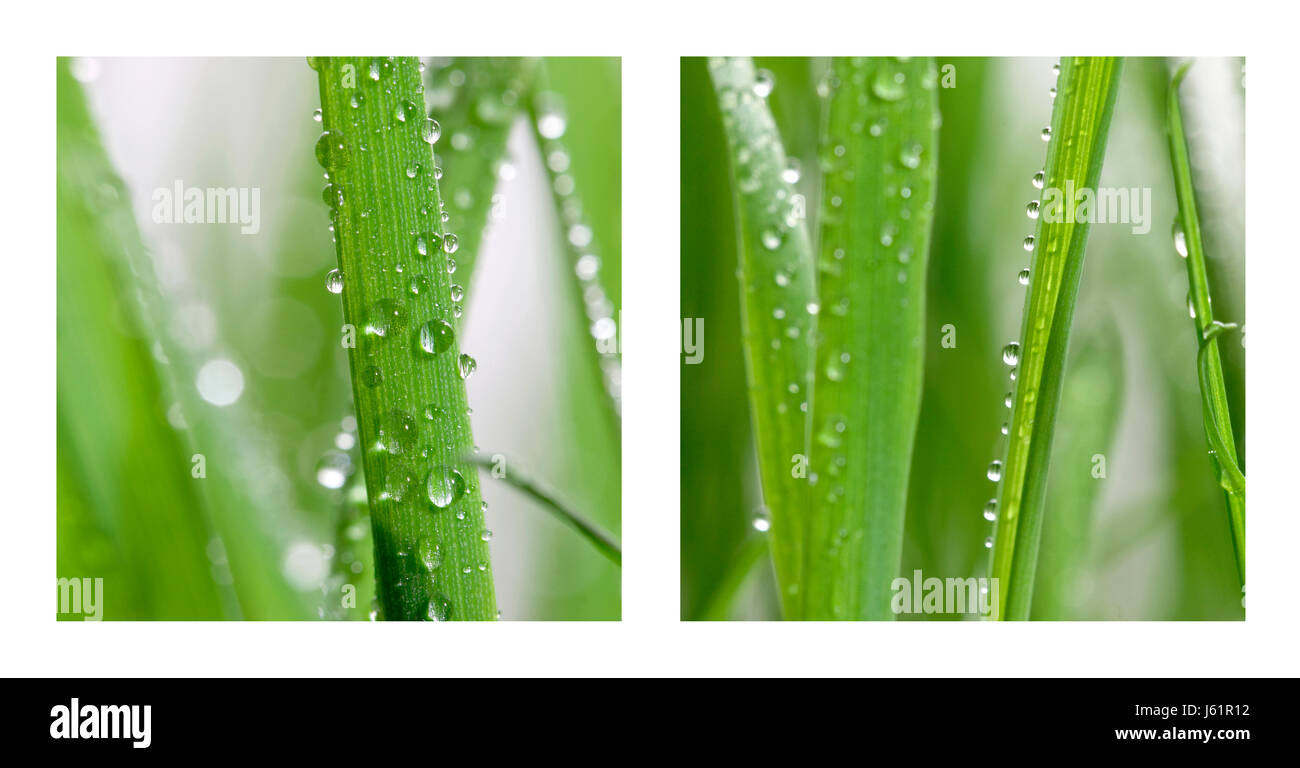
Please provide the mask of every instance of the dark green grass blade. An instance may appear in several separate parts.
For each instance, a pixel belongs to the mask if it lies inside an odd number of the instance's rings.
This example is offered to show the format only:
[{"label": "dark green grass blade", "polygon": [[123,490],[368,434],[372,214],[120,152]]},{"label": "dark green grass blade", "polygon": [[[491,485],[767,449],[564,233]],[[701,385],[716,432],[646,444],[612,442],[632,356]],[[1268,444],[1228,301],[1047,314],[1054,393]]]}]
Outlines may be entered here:
[{"label": "dark green grass blade", "polygon": [[1244,587],[1245,580],[1245,479],[1239,466],[1217,337],[1234,326],[1215,321],[1210,297],[1204,249],[1178,92],[1191,63],[1180,67],[1170,84],[1167,107],[1169,141],[1185,254],[1189,285],[1189,305],[1194,311],[1193,321],[1197,332],[1197,372],[1203,405],[1206,437],[1226,499],[1231,533],[1236,555],[1238,574]]},{"label": "dark green grass blade", "polygon": [[746,399],[736,395],[745,391],[745,371],[741,343],[740,296],[734,285],[738,247],[728,172],[727,147],[705,61],[698,57],[681,61],[681,307],[684,339],[681,375],[681,508],[682,618],[692,620],[708,618],[714,606],[729,599],[716,597],[730,576],[733,554],[753,532],[750,522],[758,503],[753,473],[750,416]]},{"label": "dark green grass blade", "polygon": [[477,472],[461,458],[473,449],[464,378],[468,363],[455,336],[451,279],[444,262],[455,250],[439,216],[441,207],[430,142],[432,125],[425,122],[423,89],[416,59],[310,59],[319,76],[324,131],[316,152],[336,191],[332,208],[346,322],[355,328],[356,344],[349,356],[374,538],[378,603],[385,619],[496,620],[497,612]]},{"label": "dark green grass blade", "polygon": [[749,59],[710,59],[709,65],[728,143],[740,246],[742,329],[764,501],[772,514],[771,545],[785,615],[792,618],[803,616],[802,569],[805,536],[802,521],[806,492],[815,315],[808,311],[816,302],[813,260],[807,231],[794,197],[794,187],[783,178],[788,158]]},{"label": "dark green grass blade", "polygon": [[67,59],[57,64],[57,148],[58,443],[57,576],[68,578],[102,578],[104,619],[220,619],[239,615],[230,595],[213,581],[207,548],[213,535],[199,489],[200,480],[191,476],[190,447],[165,419],[171,396],[154,355],[130,275],[135,259],[143,260],[143,247],[126,191],[102,147],[81,88],[70,73]]},{"label": "dark green grass blade", "polygon": [[[1084,259],[1089,224],[1065,216],[1065,210],[1054,211],[1045,197],[1035,237],[1035,252],[1017,356],[1018,375],[993,546],[991,575],[998,580],[998,619],[1028,619],[1030,612],[1054,426],[1061,393],[1071,323]],[[1045,170],[1045,189],[1097,189],[1122,65],[1121,59],[1100,57],[1066,57],[1061,62]],[[1073,210],[1073,200],[1063,208]]]},{"label": "dark green grass blade", "polygon": [[909,471],[921,397],[926,273],[933,208],[938,119],[935,67],[931,59],[837,58],[832,63],[829,121],[821,152],[824,177],[819,254],[819,329],[813,423],[811,500],[805,553],[806,589],[805,619],[891,619],[891,583],[899,574]]}]

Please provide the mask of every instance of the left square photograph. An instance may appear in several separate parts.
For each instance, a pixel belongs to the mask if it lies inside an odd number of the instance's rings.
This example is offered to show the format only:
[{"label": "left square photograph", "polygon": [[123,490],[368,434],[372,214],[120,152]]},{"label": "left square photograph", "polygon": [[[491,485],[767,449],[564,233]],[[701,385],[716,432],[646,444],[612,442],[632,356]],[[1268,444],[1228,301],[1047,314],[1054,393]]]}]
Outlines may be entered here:
[{"label": "left square photograph", "polygon": [[621,529],[621,70],[618,58],[310,57],[306,58],[61,58],[57,59],[57,618],[61,620],[616,620],[620,619]]}]

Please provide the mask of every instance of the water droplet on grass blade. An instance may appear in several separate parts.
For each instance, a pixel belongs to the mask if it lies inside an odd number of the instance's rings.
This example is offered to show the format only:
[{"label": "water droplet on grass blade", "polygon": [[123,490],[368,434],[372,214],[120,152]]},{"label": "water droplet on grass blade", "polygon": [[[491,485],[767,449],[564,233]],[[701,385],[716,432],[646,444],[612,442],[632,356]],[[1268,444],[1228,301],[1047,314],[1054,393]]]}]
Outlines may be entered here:
[{"label": "water droplet on grass blade", "polygon": [[467,491],[467,485],[462,475],[454,469],[444,466],[433,469],[428,476],[426,483],[427,494],[431,504],[436,508],[441,509],[447,508],[465,495]]},{"label": "water droplet on grass blade", "polygon": [[439,123],[431,118],[427,118],[421,126],[421,135],[425,142],[431,145],[435,144],[439,139],[441,135],[441,129]]},{"label": "water droplet on grass blade", "polygon": [[996,499],[990,499],[983,508],[983,515],[984,519],[991,522],[996,520],[997,516],[997,509],[998,503]]},{"label": "water droplet on grass blade", "polygon": [[327,273],[325,284],[328,292],[336,295],[341,293],[343,289],[343,276],[342,271],[336,268]]},{"label": "water droplet on grass blade", "polygon": [[440,593],[431,597],[428,603],[427,612],[427,618],[431,621],[435,621],[442,622],[450,620],[452,612],[452,607],[449,599]]},{"label": "water droplet on grass blade", "polygon": [[1015,367],[1019,362],[1020,346],[1019,342],[1011,342],[1004,347],[1002,353],[1002,358],[1005,364]]},{"label": "water droplet on grass blade", "polygon": [[324,131],[318,139],[315,150],[316,157],[320,165],[327,171],[335,171],[345,167],[350,163],[351,155],[344,136],[340,131]]},{"label": "water droplet on grass blade", "polygon": [[1003,464],[1001,460],[994,460],[989,465],[986,473],[989,480],[993,482],[999,482],[1002,476]]},{"label": "water droplet on grass blade", "polygon": [[476,371],[476,362],[474,358],[467,354],[461,354],[458,363],[459,374],[462,379],[467,379]]},{"label": "water droplet on grass blade", "polygon": [[454,332],[451,325],[441,320],[433,320],[422,325],[419,332],[419,343],[422,350],[431,355],[439,354],[449,348],[454,340]]},{"label": "water droplet on grass blade", "polygon": [[1185,233],[1179,220],[1175,219],[1173,223],[1172,236],[1175,250],[1181,258],[1187,259],[1188,255],[1188,251]]}]

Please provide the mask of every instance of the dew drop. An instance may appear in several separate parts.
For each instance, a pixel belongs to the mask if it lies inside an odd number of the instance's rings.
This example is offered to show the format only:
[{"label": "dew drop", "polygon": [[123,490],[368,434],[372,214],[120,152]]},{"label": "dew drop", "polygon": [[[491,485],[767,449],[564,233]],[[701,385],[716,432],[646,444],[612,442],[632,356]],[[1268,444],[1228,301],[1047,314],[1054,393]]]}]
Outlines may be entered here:
[{"label": "dew drop", "polygon": [[1029,219],[1036,220],[1039,215],[1039,201],[1035,200],[1027,204],[1026,209],[1026,214]]},{"label": "dew drop", "polygon": [[986,521],[995,521],[997,517],[997,509],[998,503],[996,499],[990,499],[983,508],[983,516]]},{"label": "dew drop", "polygon": [[1020,285],[1025,286],[1029,285],[1030,275],[1030,270],[1026,268],[1020,271],[1017,278]]},{"label": "dew drop", "polygon": [[1046,142],[1050,141],[1052,133],[1050,126],[1043,128],[1040,136],[1042,141]]},{"label": "dew drop", "polygon": [[342,292],[344,280],[342,271],[336,268],[327,273],[325,284],[326,288],[329,293],[337,295]]},{"label": "dew drop", "polygon": [[1000,481],[1002,477],[1003,465],[1002,461],[998,460],[994,460],[989,465],[987,471],[987,476],[990,481],[995,482]]},{"label": "dew drop", "polygon": [[422,325],[419,332],[419,343],[422,350],[431,355],[439,354],[449,348],[454,340],[454,331],[451,325],[441,320],[433,320]]},{"label": "dew drop", "polygon": [[365,328],[366,334],[384,338],[389,338],[399,334],[406,328],[406,311],[402,304],[391,299],[381,299],[372,306],[369,319]]},{"label": "dew drop", "polygon": [[1011,342],[1002,349],[1002,358],[1005,364],[1015,367],[1018,363],[1020,358],[1020,344],[1017,342]]},{"label": "dew drop", "polygon": [[467,354],[463,354],[459,357],[458,365],[460,377],[464,380],[469,378],[475,372],[477,365],[475,359],[471,356]]},{"label": "dew drop", "polygon": [[351,155],[342,133],[338,131],[324,131],[318,139],[315,149],[316,158],[321,166],[328,171],[335,171],[345,167],[350,163]]},{"label": "dew drop", "polygon": [[432,539],[427,537],[421,540],[417,548],[417,555],[421,563],[425,569],[431,572],[436,570],[442,565],[443,559],[443,553],[440,544]]},{"label": "dew drop", "polygon": [[1188,256],[1188,250],[1184,231],[1179,220],[1175,219],[1173,223],[1172,236],[1175,249],[1180,257],[1186,259]]},{"label": "dew drop", "polygon": [[769,250],[775,250],[780,246],[782,237],[775,229],[766,229],[761,234],[761,240],[764,247]]},{"label": "dew drop", "polygon": [[457,284],[452,284],[450,287],[450,299],[454,302],[461,302],[464,298],[465,292],[463,287]]},{"label": "dew drop", "polygon": [[439,123],[431,118],[426,119],[421,128],[421,135],[425,142],[431,145],[435,144],[439,139],[441,135],[441,129]]},{"label": "dew drop", "polygon": [[363,384],[370,388],[374,388],[380,386],[383,381],[383,375],[381,370],[377,367],[372,365],[365,368],[362,372],[361,377]]},{"label": "dew drop", "polygon": [[443,246],[443,237],[434,231],[431,231],[422,233],[416,237],[415,244],[418,255],[425,256],[436,251]]},{"label": "dew drop", "polygon": [[992,549],[993,545],[993,541],[992,537],[987,537],[984,541],[984,547],[987,549]]},{"label": "dew drop", "polygon": [[448,467],[442,466],[434,468],[430,473],[426,481],[427,495],[434,508],[445,509],[464,496],[468,489],[464,478],[457,470]]},{"label": "dew drop", "polygon": [[767,98],[773,90],[775,84],[773,75],[769,70],[763,69],[758,69],[755,74],[755,80],[752,89],[754,95],[760,98]]},{"label": "dew drop", "polygon": [[459,248],[457,235],[448,233],[443,239],[442,243],[444,252],[447,254],[454,254]]},{"label": "dew drop", "polygon": [[1032,235],[1026,237],[1023,242],[1023,247],[1026,252],[1033,252],[1035,245],[1035,239]]},{"label": "dew drop", "polygon": [[439,592],[429,599],[427,610],[427,616],[430,621],[444,622],[450,620],[452,612],[452,607],[449,599]]},{"label": "dew drop", "polygon": [[1044,189],[1045,175],[1044,171],[1040,170],[1032,177],[1031,184],[1037,189]]}]

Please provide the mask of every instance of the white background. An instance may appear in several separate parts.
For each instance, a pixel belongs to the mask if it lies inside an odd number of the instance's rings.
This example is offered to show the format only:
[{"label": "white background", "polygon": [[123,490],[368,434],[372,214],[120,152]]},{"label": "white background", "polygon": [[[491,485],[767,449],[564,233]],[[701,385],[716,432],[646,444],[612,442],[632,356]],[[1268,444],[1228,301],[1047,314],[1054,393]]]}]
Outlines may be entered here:
[{"label": "white background", "polygon": [[[6,321],[0,420],[0,575],[2,579],[0,671],[6,675],[1089,675],[1296,675],[1296,553],[1300,532],[1296,495],[1297,380],[1294,341],[1297,270],[1295,194],[1285,183],[1295,176],[1295,21],[1287,4],[1274,2],[1083,3],[1077,4],[909,2],[888,10],[877,3],[757,2],[731,3],[493,2],[395,4],[318,2],[295,9],[267,2],[155,3],[51,3],[8,8],[3,41],[10,63],[0,110],[3,314]],[[1247,415],[1251,478],[1248,620],[1244,623],[995,624],[991,623],[689,624],[678,623],[678,414],[680,326],[678,253],[679,56],[713,54],[1057,55],[1061,53],[1248,56],[1247,113],[1247,313],[1251,336]],[[603,624],[131,623],[55,623],[49,600],[55,550],[55,55],[302,55],[319,52],[430,55],[615,55],[623,57],[624,303],[624,622]]]}]

